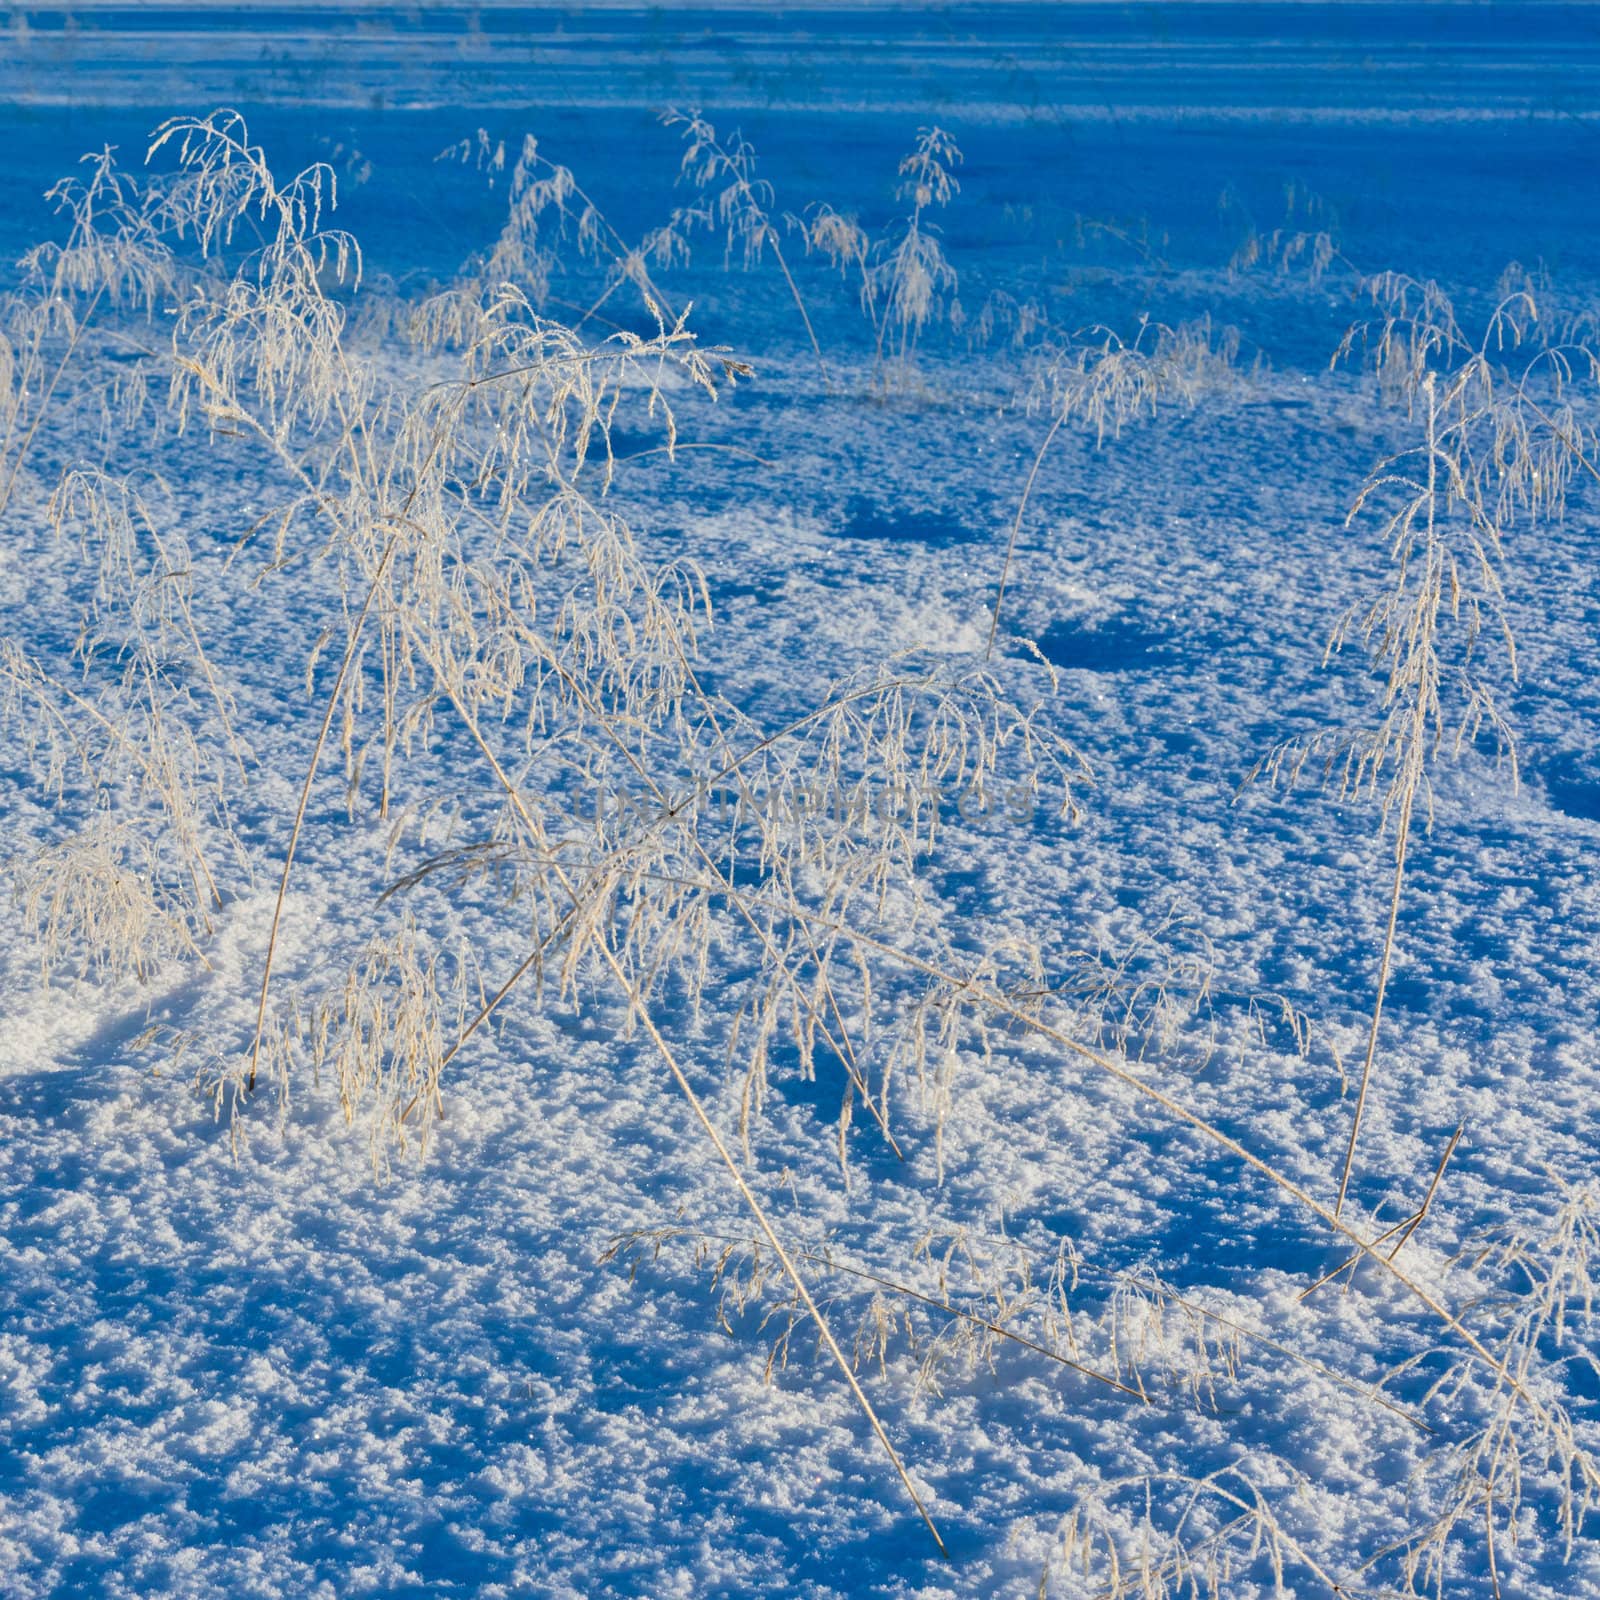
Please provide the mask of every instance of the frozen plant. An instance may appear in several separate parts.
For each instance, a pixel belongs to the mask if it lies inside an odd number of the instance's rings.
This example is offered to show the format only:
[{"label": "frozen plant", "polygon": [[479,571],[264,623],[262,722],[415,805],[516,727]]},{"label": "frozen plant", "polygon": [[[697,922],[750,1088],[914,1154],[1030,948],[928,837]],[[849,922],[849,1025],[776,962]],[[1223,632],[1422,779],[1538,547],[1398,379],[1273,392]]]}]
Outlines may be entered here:
[{"label": "frozen plant", "polygon": [[158,194],[142,187],[118,167],[111,147],[84,158],[87,176],[59,180],[45,197],[71,222],[65,242],[36,245],[22,257],[19,285],[0,300],[0,515],[10,504],[40,428],[72,363],[102,310],[149,318],[180,283],[181,271],[161,233]]},{"label": "frozen plant", "polygon": [[[302,558],[336,590],[327,625],[306,643],[306,676],[319,708],[283,854],[247,1048],[213,1083],[238,1111],[305,1061],[337,1078],[346,1119],[367,1124],[374,1161],[425,1136],[447,1063],[525,976],[551,979],[571,1004],[608,991],[654,1049],[925,1518],[926,1508],[747,1175],[747,1164],[710,1115],[685,1048],[668,1037],[658,1000],[667,982],[682,985],[694,1012],[730,934],[755,958],[727,1049],[744,1076],[743,1142],[754,1139],[776,1038],[787,1034],[805,1077],[826,1062],[839,1070],[842,1128],[861,1104],[890,1141],[890,1081],[872,1082],[859,1028],[874,1025],[874,950],[895,934],[936,936],[915,868],[936,830],[936,812],[911,806],[851,817],[774,814],[760,800],[820,786],[906,794],[945,784],[1056,783],[1069,807],[1082,764],[1042,723],[1041,705],[1013,706],[986,674],[893,664],[836,687],[821,706],[771,729],[699,686],[696,634],[708,622],[706,586],[689,563],[648,564],[627,522],[609,503],[612,422],[623,404],[654,418],[674,448],[674,406],[695,389],[709,396],[749,371],[729,355],[701,350],[682,318],[594,343],[543,315],[523,288],[470,281],[431,298],[411,320],[422,383],[359,348],[334,289],[360,281],[357,242],[322,221],[334,202],[333,174],[317,166],[281,183],[235,113],[166,123],[151,148],[176,156],[178,171],[162,185],[164,224],[205,263],[172,325],[168,388],[175,424],[253,451],[282,498],[265,520],[279,529],[262,581]],[[526,957],[475,1007],[461,1009],[456,981],[415,941],[358,952],[334,1009],[306,1010],[274,991],[288,891],[324,758],[339,748],[352,810],[371,764],[380,767],[378,817],[418,802],[407,769],[447,740],[464,775],[460,844],[407,870],[397,888],[449,887],[524,930]],[[575,832],[559,797],[572,782],[636,806],[605,805],[593,827]],[[716,785],[737,788],[745,803],[725,828],[710,821],[695,799]]]},{"label": "frozen plant", "polygon": [[[1241,274],[1263,265],[1281,277],[1299,272],[1308,286],[1316,289],[1334,267],[1361,278],[1340,247],[1338,216],[1322,197],[1291,182],[1284,187],[1284,221],[1263,235],[1252,222],[1228,262],[1229,274]],[[1243,209],[1232,190],[1224,192],[1218,207],[1224,215]]]},{"label": "frozen plant", "polygon": [[167,492],[159,480],[118,482],[98,472],[68,471],[46,508],[58,548],[76,546],[81,562],[80,613],[69,673],[48,666],[13,639],[0,640],[0,718],[15,731],[27,761],[72,833],[36,851],[21,867],[19,886],[26,923],[37,935],[43,977],[65,965],[144,980],[169,956],[198,956],[229,890],[250,882],[251,865],[233,825],[227,785],[250,769],[251,751],[235,729],[235,702],[204,641],[195,606],[195,560],[184,540],[149,503]]},{"label": "frozen plant", "polygon": [[806,208],[804,217],[787,217],[788,225],[799,230],[807,252],[816,250],[825,255],[842,276],[854,274],[857,280],[860,305],[870,322],[876,339],[879,329],[879,316],[871,262],[872,242],[869,234],[854,215],[840,212],[826,202],[817,202]]},{"label": "frozen plant", "polygon": [[1568,395],[1574,371],[1600,377],[1600,363],[1587,347],[1546,346],[1516,368],[1506,366],[1537,325],[1537,305],[1524,287],[1497,302],[1476,344],[1464,335],[1452,302],[1437,285],[1387,273],[1366,285],[1382,316],[1348,331],[1334,360],[1368,349],[1382,396],[1403,405],[1422,437],[1374,466],[1351,505],[1345,526],[1376,515],[1391,564],[1391,584],[1340,619],[1324,648],[1325,665],[1355,636],[1381,679],[1378,721],[1369,728],[1322,733],[1281,744],[1249,774],[1294,780],[1313,759],[1340,791],[1377,800],[1380,831],[1394,826],[1393,867],[1370,1026],[1335,1211],[1341,1211],[1349,1188],[1377,1056],[1385,995],[1393,967],[1408,855],[1417,825],[1433,821],[1431,763],[1446,750],[1458,756],[1487,734],[1518,779],[1514,736],[1478,658],[1484,634],[1499,638],[1505,674],[1517,680],[1516,642],[1505,605],[1504,534],[1516,519],[1560,519],[1574,472],[1595,473],[1595,432],[1573,409]]},{"label": "frozen plant", "polygon": [[873,303],[880,304],[874,366],[879,382],[886,382],[886,346],[890,341],[898,366],[904,371],[925,328],[945,313],[947,296],[957,288],[957,275],[946,259],[935,225],[926,218],[929,211],[946,206],[960,188],[952,170],[963,158],[951,135],[937,125],[920,129],[915,146],[899,163],[895,198],[912,203],[896,234],[880,242],[872,271]]},{"label": "frozen plant", "polygon": [[769,253],[779,268],[812,347],[824,385],[830,386],[829,374],[812,322],[783,250],[782,233],[772,220],[773,195],[770,183],[756,176],[756,152],[738,131],[724,140],[697,108],[686,112],[671,109],[661,117],[666,126],[681,126],[686,146],[681,162],[681,176],[709,195],[709,208],[680,213],[682,225],[720,228],[724,236],[725,262],[730,262],[737,248],[746,271],[754,267]]},{"label": "frozen plant", "polygon": [[1208,316],[1172,327],[1144,316],[1130,339],[1098,324],[1046,342],[1028,403],[1031,409],[1042,411],[1051,419],[1031,462],[1007,540],[984,657],[992,658],[1018,539],[1039,473],[1059,433],[1072,422],[1084,424],[1093,432],[1097,447],[1141,416],[1154,417],[1160,405],[1176,402],[1192,407],[1206,390],[1226,387],[1235,381],[1234,365],[1239,341],[1235,329],[1214,330]]},{"label": "frozen plant", "polygon": [[[635,286],[652,318],[657,310],[670,321],[676,317],[671,302],[649,271],[651,263],[663,268],[688,259],[687,242],[672,224],[653,231],[634,246],[625,241],[568,167],[543,155],[534,136],[525,134],[507,180],[507,216],[488,257],[470,264],[467,272],[488,292],[503,284],[516,284],[541,310],[550,299],[552,278],[560,264],[557,246],[573,241],[581,259],[606,262],[607,282],[601,294],[585,308],[574,326],[581,329],[625,283]],[[492,186],[506,170],[507,154],[504,141],[494,141],[481,127],[474,136],[444,150],[436,159],[469,162],[488,175]],[[553,243],[541,243],[541,229],[549,219]]]}]

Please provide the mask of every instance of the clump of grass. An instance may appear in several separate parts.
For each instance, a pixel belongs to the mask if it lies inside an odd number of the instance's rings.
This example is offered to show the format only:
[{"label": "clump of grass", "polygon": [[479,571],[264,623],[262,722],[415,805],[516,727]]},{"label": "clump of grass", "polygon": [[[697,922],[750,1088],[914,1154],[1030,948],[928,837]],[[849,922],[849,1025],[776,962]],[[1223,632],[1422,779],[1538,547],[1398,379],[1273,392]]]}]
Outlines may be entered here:
[{"label": "clump of grass", "polygon": [[66,240],[30,248],[20,263],[19,281],[0,303],[0,516],[8,507],[46,415],[101,311],[149,319],[176,291],[182,274],[162,237],[159,198],[118,168],[112,148],[84,157],[86,176],[61,179],[45,196],[69,222]]},{"label": "clump of grass", "polygon": [[[651,264],[663,268],[689,260],[688,243],[679,228],[671,222],[632,244],[623,238],[569,168],[544,156],[534,136],[525,134],[507,179],[507,214],[499,234],[485,259],[468,264],[467,274],[487,292],[502,284],[515,284],[542,310],[550,300],[553,276],[561,268],[561,246],[574,245],[581,260],[605,262],[607,282],[600,295],[580,311],[575,327],[581,330],[626,283],[636,288],[648,313],[675,320],[671,302],[650,271]],[[475,135],[443,150],[435,159],[471,163],[494,184],[506,172],[507,154],[504,140],[495,141],[480,127]]]},{"label": "clump of grass", "polygon": [[680,175],[706,196],[704,204],[679,209],[658,236],[670,259],[696,230],[721,233],[726,266],[737,256],[748,271],[770,256],[778,266],[791,299],[801,319],[825,388],[834,387],[810,314],[784,249],[785,233],[798,233],[807,254],[819,252],[843,275],[856,279],[860,307],[871,324],[874,341],[872,383],[887,388],[891,369],[909,377],[913,353],[925,329],[955,310],[956,273],[947,261],[929,213],[948,204],[960,187],[952,172],[962,157],[951,135],[937,126],[920,129],[915,146],[898,164],[894,199],[911,204],[903,218],[876,237],[853,215],[822,201],[778,218],[772,185],[757,175],[755,150],[741,134],[722,136],[700,110],[665,112],[662,122],[682,129],[685,146]]},{"label": "clump of grass", "polygon": [[748,271],[769,254],[777,264],[794,305],[802,321],[825,388],[831,384],[828,369],[809,314],[783,250],[783,235],[772,216],[773,192],[770,184],[756,175],[756,152],[737,130],[729,139],[720,137],[698,108],[686,112],[671,110],[662,115],[664,125],[681,128],[685,146],[679,174],[708,195],[708,205],[679,212],[673,234],[697,227],[720,229],[724,237],[725,265],[738,250]]},{"label": "clump of grass", "polygon": [[960,187],[952,172],[963,158],[951,134],[936,125],[920,129],[914,147],[899,163],[895,198],[912,203],[897,232],[882,240],[873,269],[874,302],[883,306],[878,320],[875,371],[880,381],[887,381],[887,344],[899,369],[904,372],[925,328],[944,314],[959,278],[945,256],[936,225],[927,219],[930,211],[948,205]]},{"label": "clump of grass", "polygon": [[60,967],[147,980],[168,958],[199,955],[229,887],[249,882],[252,867],[234,826],[227,785],[248,770],[252,754],[237,730],[234,698],[206,647],[195,613],[195,562],[184,540],[153,512],[147,495],[164,486],[114,480],[99,472],[72,470],[65,475],[46,509],[61,545],[76,545],[83,573],[78,632],[66,671],[53,670],[14,640],[0,641],[0,717],[20,735],[20,749],[70,832],[28,858],[18,880],[26,924],[34,933],[45,980]]},{"label": "clump of grass", "polygon": [[[222,878],[213,860],[237,848],[214,750],[195,735],[190,698],[159,674],[147,659],[134,659],[122,673],[95,689],[81,690],[52,677],[12,641],[0,642],[0,718],[23,734],[19,744],[69,830],[62,842],[44,846],[22,867],[21,884],[26,924],[37,933],[43,978],[65,965],[145,979],[172,953],[198,954],[222,899]],[[97,880],[105,902],[97,903]]]},{"label": "clump of grass", "polygon": [[1286,1528],[1244,1466],[1231,1466],[1198,1478],[1182,1474],[1134,1475],[1084,1493],[1062,1522],[1037,1588],[1040,1600],[1061,1592],[1058,1577],[1107,1600],[1222,1600],[1244,1583],[1268,1583],[1274,1594],[1287,1593],[1286,1574],[1300,1569],[1333,1595],[1345,1592],[1338,1581]]},{"label": "clump of grass", "polygon": [[64,968],[78,977],[113,982],[127,977],[144,984],[170,960],[203,957],[202,934],[188,886],[173,881],[157,842],[132,823],[93,817],[82,828],[41,848],[15,868],[15,889],[23,926],[36,948],[41,983],[47,983]]},{"label": "clump of grass", "polygon": [[[265,1071],[287,1105],[294,1083],[304,1077],[332,1080],[346,1126],[360,1126],[375,1175],[385,1177],[396,1159],[424,1155],[444,1111],[442,1079],[449,1045],[485,998],[475,957],[460,941],[435,942],[427,939],[409,914],[389,933],[373,936],[347,964],[342,980],[316,994],[297,992],[281,1025],[269,1036]],[[225,1091],[237,1101],[241,1085],[222,1074],[211,1085],[220,1110]]]},{"label": "clump of grass", "polygon": [[1435,284],[1386,273],[1367,286],[1382,315],[1347,332],[1334,360],[1367,349],[1382,397],[1402,405],[1421,433],[1417,443],[1379,462],[1355,496],[1345,526],[1375,515],[1391,562],[1392,584],[1339,619],[1324,652],[1325,663],[1357,637],[1381,679],[1378,722],[1370,728],[1316,735],[1278,747],[1249,775],[1294,780],[1313,759],[1341,793],[1377,800],[1380,831],[1394,827],[1394,861],[1368,1041],[1335,1210],[1341,1210],[1348,1191],[1377,1055],[1385,994],[1393,966],[1408,854],[1417,822],[1432,826],[1431,764],[1444,750],[1458,756],[1488,735],[1517,783],[1516,741],[1478,656],[1485,635],[1499,638],[1505,672],[1517,679],[1516,643],[1506,607],[1504,535],[1517,519],[1560,518],[1574,472],[1593,469],[1594,435],[1566,401],[1575,366],[1600,375],[1600,364],[1587,348],[1545,347],[1515,369],[1503,357],[1520,349],[1536,324],[1538,308],[1527,290],[1518,290],[1495,305],[1476,344],[1466,339],[1450,298]]},{"label": "clump of grass", "polygon": [[[627,1024],[652,1042],[918,1504],[922,1505],[817,1306],[653,1011],[661,984],[682,980],[697,1007],[719,934],[732,925],[758,954],[745,1031],[748,1141],[766,1077],[769,1040],[788,1025],[807,1074],[824,1054],[841,1065],[846,1105],[859,1096],[888,1135],[887,1084],[874,1091],[856,1060],[844,992],[873,982],[861,941],[818,933],[821,924],[880,925],[918,895],[911,870],[936,826],[932,812],[886,812],[877,827],[858,831],[841,818],[765,816],[755,798],[823,782],[897,794],[943,781],[998,782],[1003,765],[1071,780],[1075,758],[1039,726],[1038,708],[1011,708],[987,676],[887,671],[839,688],[820,709],[774,731],[700,689],[693,664],[706,591],[691,568],[647,566],[625,521],[608,507],[611,422],[623,403],[659,420],[673,449],[675,396],[694,387],[711,396],[749,370],[730,357],[699,349],[682,317],[647,338],[624,332],[595,346],[545,316],[518,285],[467,283],[432,299],[412,321],[412,339],[442,376],[419,391],[398,388],[350,341],[346,312],[329,289],[359,283],[359,247],[322,221],[335,196],[332,172],[315,166],[281,183],[234,113],[164,124],[151,148],[177,157],[161,213],[205,264],[174,328],[169,365],[175,425],[249,442],[284,487],[271,568],[284,566],[284,539],[317,522],[324,531],[311,559],[336,579],[340,602],[306,666],[322,705],[283,859],[237,1106],[292,1068],[298,1011],[273,1004],[272,986],[288,889],[324,753],[338,742],[353,805],[369,749],[381,764],[380,818],[413,753],[449,733],[480,774],[474,810],[487,832],[406,875],[408,888],[449,873],[467,891],[492,867],[530,931],[530,955],[445,1045],[436,967],[396,946],[358,957],[337,1010],[314,1013],[311,1057],[336,1075],[347,1119],[369,1118],[375,1153],[424,1131],[438,1103],[438,1072],[523,975],[557,964],[569,998],[599,983],[622,998]],[[653,813],[574,836],[550,803],[551,778],[575,773],[605,794],[634,796]],[[737,789],[748,824],[711,834],[691,797],[714,784]],[[263,242],[239,253],[233,241],[245,218]]]},{"label": "clump of grass", "polygon": [[[1264,234],[1247,217],[1245,233],[1228,261],[1229,274],[1241,274],[1263,266],[1280,277],[1299,275],[1309,287],[1317,288],[1334,268],[1360,278],[1359,272],[1342,252],[1338,212],[1320,195],[1292,182],[1284,185],[1284,221]],[[1237,196],[1230,191],[1223,194],[1219,207],[1224,216],[1244,210]]]}]

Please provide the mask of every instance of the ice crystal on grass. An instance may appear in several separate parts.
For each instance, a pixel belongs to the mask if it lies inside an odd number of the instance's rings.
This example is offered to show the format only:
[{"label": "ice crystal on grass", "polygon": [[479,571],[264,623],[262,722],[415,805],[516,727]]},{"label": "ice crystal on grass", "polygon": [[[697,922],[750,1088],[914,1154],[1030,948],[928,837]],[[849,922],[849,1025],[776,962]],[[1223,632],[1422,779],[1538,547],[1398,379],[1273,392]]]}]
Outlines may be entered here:
[{"label": "ice crystal on grass", "polygon": [[48,982],[58,970],[109,982],[128,977],[144,983],[169,959],[201,956],[204,927],[196,913],[190,886],[173,880],[156,842],[130,824],[97,816],[78,831],[40,849],[16,868],[16,893],[24,927],[36,944],[41,981]]}]

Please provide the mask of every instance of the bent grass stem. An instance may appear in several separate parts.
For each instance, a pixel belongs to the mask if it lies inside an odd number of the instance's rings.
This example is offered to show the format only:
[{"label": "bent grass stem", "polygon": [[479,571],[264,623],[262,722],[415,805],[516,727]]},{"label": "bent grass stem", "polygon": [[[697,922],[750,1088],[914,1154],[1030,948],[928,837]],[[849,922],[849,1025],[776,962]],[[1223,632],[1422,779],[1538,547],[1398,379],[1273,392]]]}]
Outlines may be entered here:
[{"label": "bent grass stem", "polygon": [[[738,1192],[780,1262],[894,1469],[945,1560],[949,1552],[888,1433],[801,1275],[678,1060],[653,1019],[637,983],[631,980],[604,935],[595,944],[627,1001],[630,1013],[643,1027],[707,1137]],[[532,837],[538,839],[542,832],[482,735],[475,719],[446,683],[446,693]],[[557,858],[550,857],[551,870],[576,912],[584,898]],[[511,981],[529,968],[526,962]],[[726,892],[736,894],[730,884]]]},{"label": "bent grass stem", "polygon": [[985,661],[992,659],[1003,602],[1022,521],[1037,477],[1050,446],[1066,419],[1062,413],[1056,417],[1036,453],[1012,524],[1004,558],[993,614],[985,651]]},{"label": "bent grass stem", "polygon": [[[1379,1248],[1394,1230],[1373,1241],[1365,1238],[1299,1184],[1230,1135],[1103,1052],[1086,1045],[1017,1004],[994,986],[962,977],[841,921],[790,906],[789,913],[812,921],[820,931],[835,933],[903,968],[950,988],[1079,1058],[1192,1129],[1251,1169],[1358,1252],[1360,1257],[1371,1260],[1467,1347],[1493,1373],[1497,1373],[1540,1424],[1550,1425],[1550,1411],[1526,1386],[1505,1372],[1507,1358],[1497,1358],[1471,1330],[1421,1282],[1409,1274]],[[751,906],[774,903],[713,881],[665,874],[642,874],[675,884],[691,884],[722,894],[742,894]]]}]

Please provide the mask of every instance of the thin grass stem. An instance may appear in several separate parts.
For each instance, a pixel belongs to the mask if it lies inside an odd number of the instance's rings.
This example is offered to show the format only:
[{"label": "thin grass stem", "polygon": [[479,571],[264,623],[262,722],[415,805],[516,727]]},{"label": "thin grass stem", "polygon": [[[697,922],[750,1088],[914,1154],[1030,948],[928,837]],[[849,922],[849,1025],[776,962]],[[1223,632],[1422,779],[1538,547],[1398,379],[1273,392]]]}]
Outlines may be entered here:
[{"label": "thin grass stem", "polygon": [[1065,411],[1056,416],[1036,453],[1011,527],[1002,567],[992,618],[985,649],[985,661],[992,659],[1003,602],[1005,596],[1015,549],[1026,510],[1037,476],[1052,442],[1066,421]]}]

